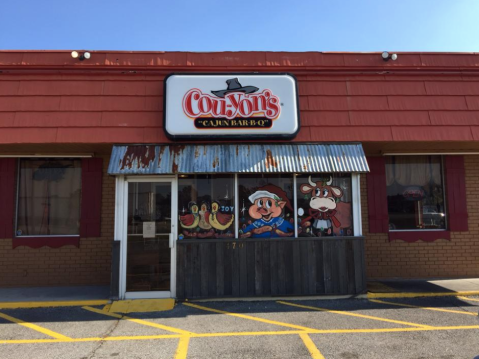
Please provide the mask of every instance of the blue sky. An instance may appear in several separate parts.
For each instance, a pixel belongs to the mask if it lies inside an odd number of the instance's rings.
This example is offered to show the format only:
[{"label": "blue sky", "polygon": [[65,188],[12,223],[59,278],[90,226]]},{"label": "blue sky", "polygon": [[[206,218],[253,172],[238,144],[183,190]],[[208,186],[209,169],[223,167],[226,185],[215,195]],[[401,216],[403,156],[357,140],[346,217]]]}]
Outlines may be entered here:
[{"label": "blue sky", "polygon": [[255,0],[240,1],[236,0],[115,0],[31,0],[19,1],[3,1],[0,11],[0,49],[66,49],[154,51],[324,51],[440,51],[479,52],[479,0],[314,0],[277,1]]}]

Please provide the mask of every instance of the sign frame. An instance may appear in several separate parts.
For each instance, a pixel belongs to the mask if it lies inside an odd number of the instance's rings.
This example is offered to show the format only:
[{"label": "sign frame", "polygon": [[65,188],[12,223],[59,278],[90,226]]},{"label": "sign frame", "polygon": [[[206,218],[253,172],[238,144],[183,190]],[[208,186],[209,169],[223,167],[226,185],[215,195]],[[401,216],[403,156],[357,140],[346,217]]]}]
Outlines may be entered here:
[{"label": "sign frame", "polygon": [[[295,138],[301,129],[300,108],[298,85],[297,77],[291,73],[283,72],[270,72],[266,73],[258,72],[176,72],[165,75],[163,86],[163,129],[168,139],[174,141],[178,140],[197,141],[204,141],[239,140],[243,141],[256,140],[291,140]],[[167,80],[172,76],[247,76],[282,76],[286,75],[292,77],[294,84],[294,90],[296,94],[296,102],[297,106],[296,110],[297,122],[297,129],[294,133],[288,134],[224,134],[214,135],[210,134],[200,135],[176,135],[169,133],[166,127],[167,99]]]}]

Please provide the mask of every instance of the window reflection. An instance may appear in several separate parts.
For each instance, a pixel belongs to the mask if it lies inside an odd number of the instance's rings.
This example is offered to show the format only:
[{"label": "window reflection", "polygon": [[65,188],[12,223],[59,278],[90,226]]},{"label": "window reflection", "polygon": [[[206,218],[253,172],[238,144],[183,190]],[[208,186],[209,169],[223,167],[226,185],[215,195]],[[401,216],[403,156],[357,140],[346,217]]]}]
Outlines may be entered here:
[{"label": "window reflection", "polygon": [[81,160],[36,160],[21,159],[20,164],[20,173],[19,180],[16,236],[49,235],[78,235],[80,224],[81,180]]},{"label": "window reflection", "polygon": [[389,221],[389,230],[445,229],[445,205],[443,185],[441,156],[388,156],[386,160],[386,174]]}]

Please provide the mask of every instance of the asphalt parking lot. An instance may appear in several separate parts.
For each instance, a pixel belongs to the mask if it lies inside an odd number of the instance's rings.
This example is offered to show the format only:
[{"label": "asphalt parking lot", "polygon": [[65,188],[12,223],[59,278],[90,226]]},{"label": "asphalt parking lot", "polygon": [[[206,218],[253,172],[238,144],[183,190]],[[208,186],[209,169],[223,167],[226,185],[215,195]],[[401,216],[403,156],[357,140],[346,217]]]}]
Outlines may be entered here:
[{"label": "asphalt parking lot", "polygon": [[282,358],[333,358],[337,359],[376,358],[465,358],[472,359],[479,355],[479,324],[478,319],[479,297],[451,297],[277,301],[235,302],[179,303],[170,311],[121,314],[107,312],[108,306],[95,306],[18,309],[0,309],[0,359],[27,358],[76,358],[80,359],[103,358],[170,358],[175,359],[252,358],[259,359]]}]

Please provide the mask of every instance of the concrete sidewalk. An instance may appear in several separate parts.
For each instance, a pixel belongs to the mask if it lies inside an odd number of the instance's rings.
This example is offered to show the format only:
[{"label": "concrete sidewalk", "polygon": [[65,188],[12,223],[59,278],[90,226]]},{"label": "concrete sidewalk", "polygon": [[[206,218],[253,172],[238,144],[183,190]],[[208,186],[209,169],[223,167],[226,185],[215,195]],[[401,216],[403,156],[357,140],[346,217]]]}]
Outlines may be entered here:
[{"label": "concrete sidewalk", "polygon": [[95,300],[108,300],[110,296],[110,286],[76,286],[74,287],[38,287],[4,288],[0,288],[0,302],[55,302],[72,301]]},{"label": "concrete sidewalk", "polygon": [[[109,286],[78,286],[74,287],[41,287],[19,288],[0,288],[0,303],[15,302],[57,302],[99,300],[109,300],[110,295],[109,290]],[[465,293],[470,293],[470,295],[479,295],[479,278],[465,278],[463,279],[423,280],[401,280],[397,279],[375,280],[368,281],[368,293],[377,294],[398,293],[423,293],[438,294],[442,293],[452,295],[459,293],[458,295],[468,295]],[[327,296],[318,296],[317,299],[332,299],[349,298],[352,296],[335,296],[330,298]],[[255,301],[267,299],[272,300],[276,298],[249,298],[250,300]],[[292,297],[289,299],[301,299],[301,297]],[[243,300],[246,298],[237,298],[237,300]],[[229,298],[225,300],[235,300]]]},{"label": "concrete sidewalk", "polygon": [[367,288],[369,293],[450,293],[479,292],[479,278],[464,278],[460,279],[423,280],[415,279],[408,280],[400,279],[396,279],[374,280],[368,281],[368,286]]}]

